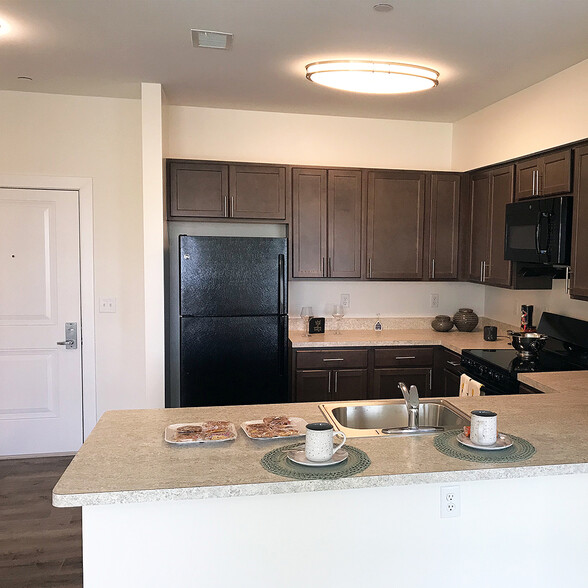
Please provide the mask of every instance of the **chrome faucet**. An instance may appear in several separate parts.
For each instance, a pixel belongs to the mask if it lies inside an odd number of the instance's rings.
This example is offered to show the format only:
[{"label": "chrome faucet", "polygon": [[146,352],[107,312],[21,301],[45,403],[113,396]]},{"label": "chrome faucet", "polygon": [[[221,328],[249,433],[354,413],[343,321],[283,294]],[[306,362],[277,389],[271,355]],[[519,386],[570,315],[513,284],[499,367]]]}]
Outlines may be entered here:
[{"label": "chrome faucet", "polygon": [[404,382],[399,382],[398,386],[402,393],[407,406],[408,414],[408,429],[419,429],[419,399],[418,390],[415,385],[411,385],[410,390],[409,390]]},{"label": "chrome faucet", "polygon": [[407,406],[408,416],[408,427],[403,427],[383,428],[382,433],[386,435],[401,434],[416,434],[421,433],[443,431],[444,427],[434,426],[419,426],[419,407],[420,401],[417,386],[411,385],[409,390],[404,382],[399,382],[398,386],[401,391]]}]

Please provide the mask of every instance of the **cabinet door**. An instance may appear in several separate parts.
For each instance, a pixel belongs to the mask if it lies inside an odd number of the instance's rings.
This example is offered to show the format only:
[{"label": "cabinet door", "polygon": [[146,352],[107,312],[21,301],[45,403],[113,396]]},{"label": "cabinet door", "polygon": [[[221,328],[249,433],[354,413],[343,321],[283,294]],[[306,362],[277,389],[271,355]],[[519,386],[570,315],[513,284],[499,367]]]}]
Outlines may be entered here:
[{"label": "cabinet door", "polygon": [[482,264],[487,261],[488,231],[490,186],[490,176],[488,172],[484,172],[472,176],[470,196],[471,200],[470,217],[470,245],[469,256],[468,279],[471,281],[482,282]]},{"label": "cabinet door", "polygon": [[459,396],[460,382],[461,375],[449,369],[443,369],[443,386],[442,395],[445,397],[455,397]]},{"label": "cabinet door", "polygon": [[361,278],[362,205],[361,170],[328,170],[328,219],[327,228],[328,240],[327,273],[329,277],[338,278]]},{"label": "cabinet door", "polygon": [[404,172],[368,172],[368,204],[367,237],[368,279],[421,279],[423,275],[423,266],[425,174]]},{"label": "cabinet door", "polygon": [[540,172],[540,159],[538,158],[523,161],[516,164],[516,180],[515,199],[517,200],[538,195],[537,176]]},{"label": "cabinet door", "polygon": [[588,232],[586,228],[588,224],[588,145],[575,150],[575,190],[573,207],[574,211],[574,226],[572,238],[572,259],[570,293],[572,297],[588,299]]},{"label": "cabinet door", "polygon": [[228,165],[199,163],[187,161],[168,161],[168,179],[169,213],[171,218],[197,217],[220,218],[228,216]]},{"label": "cabinet door", "polygon": [[402,394],[398,386],[399,382],[404,382],[409,389],[411,385],[416,385],[420,398],[430,396],[431,386],[432,369],[428,368],[402,368],[398,369],[390,368],[376,368],[374,372],[373,389],[371,397],[374,399],[386,399],[403,398]]},{"label": "cabinet door", "polygon": [[505,166],[491,171],[489,236],[487,262],[485,274],[485,284],[509,287],[511,283],[511,262],[504,259],[505,225],[506,204],[513,201],[513,188],[514,166]]},{"label": "cabinet door", "polygon": [[331,370],[296,370],[295,402],[320,402],[332,400],[330,391],[332,375]]},{"label": "cabinet door", "polygon": [[362,400],[367,398],[368,373],[366,369],[358,369],[354,370],[337,370],[333,372],[333,389],[332,400],[341,401]]},{"label": "cabinet door", "polygon": [[293,173],[293,226],[292,241],[293,277],[300,278],[320,278],[326,276],[325,262],[327,255],[327,170],[299,168],[294,168]]},{"label": "cabinet door", "polygon": [[571,192],[571,149],[555,152],[544,156],[543,161],[543,174],[539,181],[540,195],[545,196]]},{"label": "cabinet door", "polygon": [[457,279],[458,267],[458,256],[459,234],[458,226],[459,214],[460,176],[456,174],[432,174],[429,201],[430,216],[429,221],[429,257],[427,273],[430,280],[446,280]]},{"label": "cabinet door", "polygon": [[276,166],[250,165],[231,165],[229,169],[230,203],[230,217],[236,218],[285,220],[286,208],[286,167]]}]

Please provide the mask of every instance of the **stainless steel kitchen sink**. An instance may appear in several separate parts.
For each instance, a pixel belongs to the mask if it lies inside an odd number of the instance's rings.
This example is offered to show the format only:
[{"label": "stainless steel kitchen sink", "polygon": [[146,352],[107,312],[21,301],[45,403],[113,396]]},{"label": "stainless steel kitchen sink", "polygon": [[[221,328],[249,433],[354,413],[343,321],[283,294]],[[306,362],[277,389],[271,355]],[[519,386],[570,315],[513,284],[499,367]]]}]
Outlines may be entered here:
[{"label": "stainless steel kitchen sink", "polygon": [[[408,422],[408,410],[404,400],[376,400],[372,401],[332,402],[319,404],[320,409],[330,423],[337,429],[345,433],[349,438],[378,436],[385,437],[392,436],[383,433],[382,429],[406,427]],[[470,424],[469,416],[444,399],[421,399],[419,407],[419,426],[424,427],[441,427],[445,430],[458,429]],[[431,434],[431,431],[405,431],[407,435]]]}]

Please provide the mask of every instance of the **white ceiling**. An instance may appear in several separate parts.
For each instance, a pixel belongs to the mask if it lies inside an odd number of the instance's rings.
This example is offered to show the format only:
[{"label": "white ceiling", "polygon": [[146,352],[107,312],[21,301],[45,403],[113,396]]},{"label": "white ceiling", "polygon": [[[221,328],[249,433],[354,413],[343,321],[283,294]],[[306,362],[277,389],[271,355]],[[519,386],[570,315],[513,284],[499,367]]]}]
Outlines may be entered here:
[{"label": "white ceiling", "polygon": [[[394,9],[387,13],[373,11],[374,0],[0,0],[0,19],[11,24],[12,32],[0,37],[0,90],[139,98],[140,82],[161,82],[170,104],[329,115],[452,122],[588,58],[588,0],[388,0]],[[306,81],[304,65],[315,60],[352,57],[410,62],[434,68],[441,73],[439,87],[424,93],[390,96],[361,95],[328,89]],[[229,51],[192,48],[190,28],[234,33],[233,46]],[[32,76],[32,81],[17,80],[18,76]]]}]

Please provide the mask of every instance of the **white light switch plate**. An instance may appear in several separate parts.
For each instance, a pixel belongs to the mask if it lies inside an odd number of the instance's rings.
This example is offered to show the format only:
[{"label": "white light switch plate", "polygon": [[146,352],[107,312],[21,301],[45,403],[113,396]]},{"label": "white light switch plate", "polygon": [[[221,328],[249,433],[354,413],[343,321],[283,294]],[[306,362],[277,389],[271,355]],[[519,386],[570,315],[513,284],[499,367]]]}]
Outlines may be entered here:
[{"label": "white light switch plate", "polygon": [[116,298],[99,298],[99,313],[116,313]]}]

